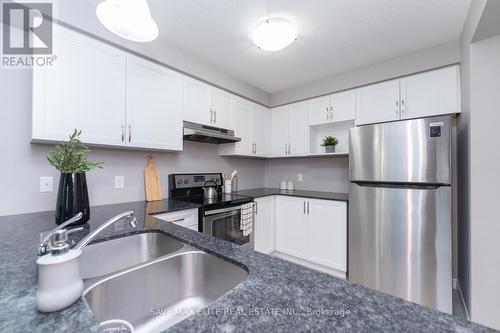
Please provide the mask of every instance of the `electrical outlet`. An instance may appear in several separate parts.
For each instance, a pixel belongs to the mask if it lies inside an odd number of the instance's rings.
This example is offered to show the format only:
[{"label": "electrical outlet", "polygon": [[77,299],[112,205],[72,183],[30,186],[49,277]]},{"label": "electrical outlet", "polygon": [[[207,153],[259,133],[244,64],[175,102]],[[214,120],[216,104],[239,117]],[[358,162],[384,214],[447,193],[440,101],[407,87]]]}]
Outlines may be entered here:
[{"label": "electrical outlet", "polygon": [[40,177],[40,192],[44,193],[47,192],[53,192],[53,177]]},{"label": "electrical outlet", "polygon": [[303,180],[303,174],[299,173],[297,178],[298,182],[302,182]]},{"label": "electrical outlet", "polygon": [[115,176],[115,188],[118,189],[124,188],[124,176]]}]

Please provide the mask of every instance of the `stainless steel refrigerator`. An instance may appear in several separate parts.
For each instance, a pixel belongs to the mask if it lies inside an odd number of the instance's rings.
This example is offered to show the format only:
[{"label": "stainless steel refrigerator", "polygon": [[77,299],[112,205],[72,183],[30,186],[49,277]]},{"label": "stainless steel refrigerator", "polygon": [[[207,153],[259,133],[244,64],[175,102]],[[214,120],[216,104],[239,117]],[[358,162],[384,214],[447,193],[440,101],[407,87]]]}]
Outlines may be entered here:
[{"label": "stainless steel refrigerator", "polygon": [[349,255],[348,278],[353,282],[403,298],[447,313],[452,313],[452,261],[451,228],[452,211],[451,166],[451,117],[445,116],[355,127],[350,130],[350,152]]}]

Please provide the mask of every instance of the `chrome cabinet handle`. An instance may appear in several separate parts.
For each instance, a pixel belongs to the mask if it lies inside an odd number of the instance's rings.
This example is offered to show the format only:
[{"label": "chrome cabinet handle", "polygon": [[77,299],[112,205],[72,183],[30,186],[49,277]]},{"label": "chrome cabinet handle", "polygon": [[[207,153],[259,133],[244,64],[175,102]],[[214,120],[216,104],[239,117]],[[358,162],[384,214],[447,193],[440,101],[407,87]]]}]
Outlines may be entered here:
[{"label": "chrome cabinet handle", "polygon": [[329,118],[329,114],[328,109],[330,108],[326,107],[326,119],[328,122]]},{"label": "chrome cabinet handle", "polygon": [[257,153],[257,146],[255,142],[254,145],[255,149],[254,150],[256,155]]},{"label": "chrome cabinet handle", "polygon": [[214,112],[214,123],[216,123],[216,118],[217,114],[215,108],[213,112]]},{"label": "chrome cabinet handle", "polygon": [[399,101],[397,101],[395,102],[396,106],[396,117],[400,118],[398,117],[400,117],[399,112]]},{"label": "chrome cabinet handle", "polygon": [[259,214],[258,213],[258,205],[256,201],[254,206],[255,208],[255,215]]},{"label": "chrome cabinet handle", "polygon": [[132,134],[131,128],[131,124],[130,123],[128,127],[129,131],[129,134],[128,139],[129,143],[131,142]]},{"label": "chrome cabinet handle", "polygon": [[304,200],[303,205],[303,212],[305,216],[306,213],[306,203]]},{"label": "chrome cabinet handle", "polygon": [[309,202],[307,202],[307,215],[309,215]]},{"label": "chrome cabinet handle", "polygon": [[330,107],[330,121],[333,120],[333,107]]},{"label": "chrome cabinet handle", "polygon": [[291,153],[291,143],[289,143],[288,146],[288,155],[292,154]]},{"label": "chrome cabinet handle", "polygon": [[124,142],[125,142],[125,127],[122,123],[121,128],[121,141]]},{"label": "chrome cabinet handle", "polygon": [[213,112],[210,108],[210,123],[213,123]]},{"label": "chrome cabinet handle", "polygon": [[285,155],[287,155],[287,143],[285,143]]},{"label": "chrome cabinet handle", "polygon": [[405,108],[405,102],[403,98],[401,101],[401,110],[400,114],[402,118],[404,116]]}]

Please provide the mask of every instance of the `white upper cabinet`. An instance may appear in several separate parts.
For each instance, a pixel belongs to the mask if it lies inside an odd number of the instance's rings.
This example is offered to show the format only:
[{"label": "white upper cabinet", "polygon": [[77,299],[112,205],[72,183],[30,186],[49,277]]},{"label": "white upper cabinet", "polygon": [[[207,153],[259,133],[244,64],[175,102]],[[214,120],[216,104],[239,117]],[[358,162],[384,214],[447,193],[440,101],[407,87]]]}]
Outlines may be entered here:
[{"label": "white upper cabinet", "polygon": [[56,66],[49,68],[33,67],[33,101],[32,138],[36,141],[54,141],[67,140],[70,133],[77,129],[83,130],[81,139],[84,143],[107,145],[124,145],[125,139],[125,118],[126,58],[124,52],[88,37],[56,25],[54,25],[54,43],[58,57]]},{"label": "white upper cabinet", "polygon": [[288,110],[289,106],[282,106],[274,108],[269,112],[268,121],[268,156],[284,156],[288,155]]},{"label": "white upper cabinet", "polygon": [[308,260],[346,272],[347,270],[347,207],[346,202],[308,199],[307,208],[307,228]]},{"label": "white upper cabinet", "polygon": [[309,125],[317,125],[324,124],[330,122],[330,96],[323,96],[316,98],[312,99],[308,102],[309,106]]},{"label": "white upper cabinet", "polygon": [[289,123],[288,132],[288,155],[293,156],[302,156],[307,154],[309,143],[309,129],[307,125],[308,120],[307,103],[305,102],[300,102],[289,105],[288,112],[288,119]]},{"label": "white upper cabinet", "polygon": [[127,56],[127,85],[126,108],[127,130],[126,145],[133,147],[173,150],[182,150],[182,97],[183,81],[181,75],[168,69],[138,57]]},{"label": "white upper cabinet", "polygon": [[347,91],[341,92],[330,95],[330,101],[331,105],[330,110],[330,122],[338,122],[351,120],[355,120],[356,103],[356,95],[355,90],[349,90]]},{"label": "white upper cabinet", "polygon": [[446,114],[461,113],[459,66],[451,66],[444,68],[430,71],[360,88],[356,90],[356,125],[415,118],[434,116]]},{"label": "white upper cabinet", "polygon": [[232,109],[231,110],[232,95],[222,90],[216,88],[212,88],[212,104],[213,120],[212,125],[223,128],[228,129],[233,128]]},{"label": "white upper cabinet", "polygon": [[401,88],[401,118],[404,119],[424,117],[436,115],[447,114],[459,112],[460,108],[460,103],[459,70],[458,66],[452,66],[403,78],[400,80]]},{"label": "white upper cabinet", "polygon": [[232,102],[233,104],[233,112],[235,123],[235,135],[241,138],[241,141],[233,144],[229,144],[225,145],[230,151],[228,152],[231,154],[246,155],[252,155],[252,142],[250,124],[251,120],[251,116],[250,103],[238,97],[234,97]]},{"label": "white upper cabinet", "polygon": [[350,120],[355,120],[355,89],[333,94],[332,95],[319,97],[308,101],[309,111],[309,125],[319,125],[334,122],[338,122]]},{"label": "white upper cabinet", "polygon": [[185,77],[184,82],[184,120],[207,125],[213,125],[213,112],[211,106],[212,101],[211,94],[211,90],[210,86],[200,81],[191,78]]},{"label": "white upper cabinet", "polygon": [[250,121],[251,127],[251,135],[253,147],[253,154],[259,156],[267,156],[267,119],[269,111],[268,109],[262,106],[252,103],[251,104],[250,111],[251,117]]},{"label": "white upper cabinet", "polygon": [[398,120],[400,119],[399,98],[399,80],[393,80],[363,87],[356,90],[356,125]]},{"label": "white upper cabinet", "polygon": [[211,126],[219,127],[227,129],[233,129],[232,111],[231,104],[231,94],[202,82],[191,78],[186,77],[184,83],[184,120]]}]

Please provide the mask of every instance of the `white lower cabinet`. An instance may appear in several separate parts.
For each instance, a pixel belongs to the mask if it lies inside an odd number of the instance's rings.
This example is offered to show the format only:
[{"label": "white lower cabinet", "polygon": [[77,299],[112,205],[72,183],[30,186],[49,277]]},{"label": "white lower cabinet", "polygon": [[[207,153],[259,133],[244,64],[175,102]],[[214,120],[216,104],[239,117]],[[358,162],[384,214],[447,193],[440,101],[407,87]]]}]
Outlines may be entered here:
[{"label": "white lower cabinet", "polygon": [[276,237],[275,214],[276,216],[275,199],[274,195],[269,197],[259,198],[255,199],[255,226],[254,230],[255,236],[255,240],[254,249],[259,252],[266,254],[269,254],[275,251],[276,245],[275,241]]},{"label": "white lower cabinet", "polygon": [[347,271],[347,206],[346,202],[281,196],[276,196],[276,251],[314,263],[345,272]]},{"label": "white lower cabinet", "polygon": [[198,231],[198,209],[189,209],[187,210],[177,211],[165,213],[155,215],[153,216],[157,218],[167,222],[173,223],[180,226],[185,227],[192,230]]}]

